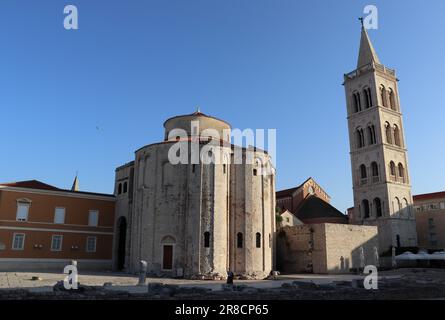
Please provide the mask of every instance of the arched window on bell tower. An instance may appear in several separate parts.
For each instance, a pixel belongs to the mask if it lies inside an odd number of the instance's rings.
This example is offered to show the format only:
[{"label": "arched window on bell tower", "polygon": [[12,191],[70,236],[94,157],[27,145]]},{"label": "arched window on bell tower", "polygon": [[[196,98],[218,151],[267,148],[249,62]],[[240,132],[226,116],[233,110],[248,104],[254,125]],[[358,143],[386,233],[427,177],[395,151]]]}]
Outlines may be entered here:
[{"label": "arched window on bell tower", "polygon": [[390,108],[393,110],[397,110],[396,106],[395,97],[394,91],[390,88],[389,89],[389,100]]},{"label": "arched window on bell tower", "polygon": [[396,167],[394,162],[392,160],[389,165],[390,175],[391,180],[395,181],[396,179]]},{"label": "arched window on bell tower", "polygon": [[377,162],[372,162],[371,165],[372,181],[374,183],[375,183],[379,182],[379,170]]},{"label": "arched window on bell tower", "polygon": [[363,216],[365,218],[369,218],[370,216],[370,212],[369,201],[366,199],[365,198],[362,202]]},{"label": "arched window on bell tower", "polygon": [[363,148],[365,145],[365,138],[363,128],[360,128],[360,127],[356,129],[356,136],[357,144],[357,148]]},{"label": "arched window on bell tower", "polygon": [[361,110],[361,104],[360,93],[358,92],[354,92],[352,96],[353,104],[353,109],[354,113],[360,112]]},{"label": "arched window on bell tower", "polygon": [[397,213],[401,214],[402,208],[402,204],[399,198],[397,197],[396,196],[393,204],[393,211],[394,213],[399,212]]},{"label": "arched window on bell tower", "polygon": [[376,137],[375,126],[373,125],[369,125],[368,128],[368,139],[369,145],[377,144],[376,143]]},{"label": "arched window on bell tower", "polygon": [[395,145],[400,147],[401,145],[400,130],[399,128],[395,123],[394,128],[394,141]]},{"label": "arched window on bell tower", "polygon": [[371,90],[369,87],[365,87],[363,90],[363,94],[365,98],[365,106],[366,108],[370,108],[372,107],[372,103]]},{"label": "arched window on bell tower", "polygon": [[398,166],[398,170],[399,180],[404,183],[405,183],[405,171],[404,167],[402,163],[399,163]]},{"label": "arched window on bell tower", "polygon": [[367,182],[367,170],[365,165],[363,164],[361,165],[360,166],[360,183],[362,184],[366,184]]},{"label": "arched window on bell tower", "polygon": [[380,198],[375,198],[373,202],[374,202],[374,206],[376,215],[376,217],[381,217],[383,214],[382,210],[382,206]]},{"label": "arched window on bell tower", "polygon": [[118,188],[118,194],[121,194],[122,192],[122,185],[123,184],[119,183]]},{"label": "arched window on bell tower", "polygon": [[382,85],[381,84],[380,91],[380,96],[382,104],[383,107],[387,107],[387,95],[386,88]]},{"label": "arched window on bell tower", "polygon": [[392,130],[391,126],[387,121],[385,124],[385,128],[386,142],[389,144],[393,144],[392,135]]}]

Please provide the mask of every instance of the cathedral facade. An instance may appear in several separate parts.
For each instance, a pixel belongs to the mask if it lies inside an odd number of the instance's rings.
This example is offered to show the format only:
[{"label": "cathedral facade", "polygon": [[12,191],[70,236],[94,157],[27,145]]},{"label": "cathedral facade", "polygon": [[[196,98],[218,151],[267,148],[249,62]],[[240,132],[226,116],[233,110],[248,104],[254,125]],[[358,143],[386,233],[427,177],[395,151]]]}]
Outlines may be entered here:
[{"label": "cathedral facade", "polygon": [[[164,141],[144,146],[135,152],[135,160],[116,169],[116,235],[114,243],[114,269],[138,272],[140,259],[148,262],[148,273],[189,278],[224,278],[229,270],[247,278],[262,278],[268,275],[273,268],[274,260],[275,204],[275,171],[267,152],[252,148],[247,149],[231,144],[230,126],[227,122],[198,112],[192,114],[170,118],[164,123],[165,133]],[[198,162],[193,151],[194,147],[200,156]],[[207,157],[204,162],[203,155]]]},{"label": "cathedral facade", "polygon": [[353,71],[344,75],[344,83],[346,95],[354,198],[354,210],[352,223],[368,225],[374,225],[378,227],[379,251],[384,252],[393,247],[413,247],[417,245],[416,225],[414,212],[412,208],[413,200],[408,165],[407,150],[405,141],[397,78],[394,70],[388,68],[381,64],[369,38],[366,29],[362,27],[361,38],[357,68]]}]

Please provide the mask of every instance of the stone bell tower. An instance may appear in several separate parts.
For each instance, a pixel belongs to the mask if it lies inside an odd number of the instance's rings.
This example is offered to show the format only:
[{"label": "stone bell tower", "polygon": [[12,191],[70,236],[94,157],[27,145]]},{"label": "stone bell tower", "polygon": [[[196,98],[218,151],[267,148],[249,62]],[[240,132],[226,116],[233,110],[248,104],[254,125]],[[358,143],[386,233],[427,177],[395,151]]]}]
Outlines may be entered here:
[{"label": "stone bell tower", "polygon": [[387,251],[391,246],[400,247],[417,246],[417,241],[415,217],[412,207],[413,202],[408,168],[407,151],[405,141],[396,74],[394,70],[388,68],[381,64],[365,29],[362,24],[360,46],[357,67],[354,71],[344,75],[344,83],[346,96],[353,184],[354,202],[354,214],[352,223],[378,226],[379,242],[379,249],[380,253]]}]

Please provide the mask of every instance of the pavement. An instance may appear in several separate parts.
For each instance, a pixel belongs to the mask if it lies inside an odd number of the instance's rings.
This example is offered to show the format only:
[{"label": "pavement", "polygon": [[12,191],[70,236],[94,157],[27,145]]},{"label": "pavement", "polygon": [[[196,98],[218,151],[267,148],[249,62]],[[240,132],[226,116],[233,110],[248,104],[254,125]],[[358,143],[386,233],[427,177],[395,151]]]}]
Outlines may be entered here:
[{"label": "pavement", "polygon": [[[442,299],[445,295],[445,269],[421,268],[402,268],[397,270],[379,271],[378,275],[379,281],[377,290],[368,290],[363,288],[365,275],[351,274],[331,275],[309,274],[302,274],[280,275],[273,279],[265,280],[235,280],[235,286],[223,286],[226,281],[158,278],[146,278],[146,285],[138,286],[138,276],[121,273],[88,273],[80,271],[78,279],[81,291],[65,291],[55,284],[64,279],[65,275],[61,273],[47,272],[0,272],[0,300],[35,299],[86,299],[90,300],[107,299],[115,300],[122,299],[215,299],[222,300],[233,299],[237,300],[250,299],[275,300],[296,299],[323,300],[327,299],[360,300],[425,299]],[[313,283],[308,286],[304,283]]]},{"label": "pavement", "polygon": [[[0,289],[26,289],[33,292],[50,292],[56,283],[64,279],[66,275],[62,273],[42,272],[0,272]],[[259,289],[277,288],[281,287],[283,283],[291,283],[296,280],[304,282],[312,282],[318,285],[333,283],[335,281],[346,281],[351,282],[355,279],[364,279],[363,275],[350,274],[332,275],[302,274],[293,274],[291,275],[281,275],[273,280],[235,280],[235,284],[242,284]],[[121,273],[88,273],[82,274],[80,271],[78,278],[80,284],[90,286],[102,286],[106,283],[111,283],[111,286],[105,286],[109,290],[121,290],[134,293],[142,292],[146,292],[147,286],[137,286],[138,280],[138,276]],[[221,290],[221,286],[226,281],[212,280],[196,280],[180,279],[158,278],[146,278],[146,284],[153,283],[159,283],[184,287],[194,287],[210,289],[215,291]],[[383,279],[394,278],[400,278],[402,275],[388,273],[386,275],[382,272],[379,277]],[[32,280],[33,277],[38,277],[40,280]]]}]

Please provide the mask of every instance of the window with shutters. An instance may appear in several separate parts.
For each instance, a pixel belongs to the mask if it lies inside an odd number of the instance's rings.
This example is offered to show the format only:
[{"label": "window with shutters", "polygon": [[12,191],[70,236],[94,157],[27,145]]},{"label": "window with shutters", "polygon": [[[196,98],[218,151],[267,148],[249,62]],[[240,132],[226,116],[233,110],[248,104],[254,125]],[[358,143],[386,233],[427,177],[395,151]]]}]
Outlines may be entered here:
[{"label": "window with shutters", "polygon": [[26,200],[18,200],[17,203],[17,207],[16,220],[19,221],[26,221],[28,220],[29,210],[31,202],[25,199]]},{"label": "window with shutters", "polygon": [[99,211],[95,210],[90,210],[89,213],[89,217],[88,226],[92,226],[94,227],[98,226],[98,219]]},{"label": "window with shutters", "polygon": [[56,207],[58,208],[55,208],[55,212],[54,221],[55,224],[64,224],[65,222],[65,208],[60,207]]},{"label": "window with shutters", "polygon": [[63,236],[61,235],[53,235],[52,238],[51,247],[51,251],[62,251],[62,244]]},{"label": "window with shutters", "polygon": [[89,253],[96,252],[97,238],[95,237],[87,237],[87,241],[86,252],[91,252]]},{"label": "window with shutters", "polygon": [[13,237],[12,250],[23,250],[24,248],[25,234],[21,233],[14,233]]}]

